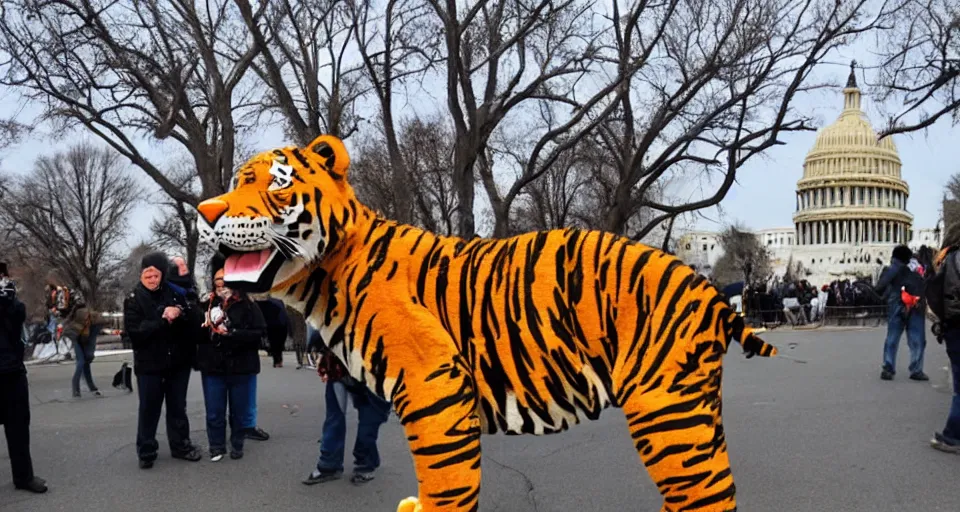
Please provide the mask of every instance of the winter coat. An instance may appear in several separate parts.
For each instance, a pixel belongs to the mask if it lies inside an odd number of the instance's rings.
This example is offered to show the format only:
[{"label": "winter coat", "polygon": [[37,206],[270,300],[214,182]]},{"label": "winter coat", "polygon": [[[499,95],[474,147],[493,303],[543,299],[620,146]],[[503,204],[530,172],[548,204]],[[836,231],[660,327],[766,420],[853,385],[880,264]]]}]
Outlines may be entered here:
[{"label": "winter coat", "polygon": [[270,340],[286,340],[288,334],[290,330],[289,321],[285,307],[283,303],[277,299],[266,299],[268,300],[257,301],[256,303],[262,313],[266,323],[267,335]]},{"label": "winter coat", "polygon": [[901,303],[901,290],[906,274],[909,270],[905,264],[899,260],[893,259],[891,265],[884,270],[875,286],[875,290],[883,296],[888,306],[895,306]]},{"label": "winter coat", "polygon": [[15,299],[0,301],[0,374],[8,374],[25,373],[26,369],[23,362],[25,348],[21,340],[22,329],[26,316],[26,311],[23,303]]},{"label": "winter coat", "polygon": [[[228,335],[215,334],[210,328],[205,329],[206,333],[198,344],[197,353],[197,368],[205,374],[218,375],[237,375],[258,374],[260,370],[259,346],[266,333],[266,324],[263,316],[256,303],[246,298],[228,302],[225,308],[226,320],[224,324],[228,330]],[[223,308],[223,300],[215,295],[201,303],[204,311],[212,311],[216,308]]]},{"label": "winter coat", "polygon": [[85,306],[79,306],[69,315],[64,325],[64,335],[75,341],[81,337],[88,337],[91,331],[100,320],[99,316],[91,309]]},{"label": "winter coat", "polygon": [[[124,329],[132,342],[134,353],[134,369],[137,375],[156,375],[191,368],[194,364],[196,353],[196,332],[203,321],[202,312],[196,307],[191,307],[183,297],[178,295],[164,282],[155,292],[147,289],[140,283],[124,301]],[[161,317],[165,307],[181,307],[182,313],[171,323]]]}]

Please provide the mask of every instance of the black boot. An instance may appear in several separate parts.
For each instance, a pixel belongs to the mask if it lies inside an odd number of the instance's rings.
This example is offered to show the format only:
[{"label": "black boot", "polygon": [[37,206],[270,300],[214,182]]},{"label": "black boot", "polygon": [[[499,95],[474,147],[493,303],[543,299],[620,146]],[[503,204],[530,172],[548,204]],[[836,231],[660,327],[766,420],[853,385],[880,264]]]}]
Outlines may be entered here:
[{"label": "black boot", "polygon": [[48,489],[44,480],[35,476],[32,480],[23,484],[15,484],[15,488],[20,490],[24,490],[35,493],[40,494],[47,492]]}]

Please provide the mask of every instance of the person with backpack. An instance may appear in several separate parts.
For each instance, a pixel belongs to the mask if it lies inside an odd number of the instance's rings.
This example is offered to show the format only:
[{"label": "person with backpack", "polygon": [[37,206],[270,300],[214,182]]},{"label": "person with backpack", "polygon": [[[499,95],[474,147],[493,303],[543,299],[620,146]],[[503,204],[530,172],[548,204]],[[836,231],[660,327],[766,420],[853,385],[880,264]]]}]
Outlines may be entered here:
[{"label": "person with backpack", "polygon": [[102,396],[93,379],[91,368],[91,364],[95,357],[97,337],[97,327],[100,322],[100,315],[85,304],[85,300],[76,300],[76,306],[68,317],[65,323],[64,335],[73,341],[76,363],[75,370],[72,380],[72,397],[81,398],[80,384],[81,376],[85,379],[89,390],[94,396]]},{"label": "person with backpack", "polygon": [[905,329],[910,353],[909,378],[916,381],[928,381],[929,377],[923,372],[924,352],[926,343],[925,334],[925,316],[926,302],[923,298],[925,285],[924,276],[926,269],[914,258],[911,250],[906,245],[899,245],[893,249],[891,264],[882,274],[875,288],[885,299],[888,317],[887,334],[884,346],[881,373],[881,380],[892,380],[896,372],[896,357],[901,336]]},{"label": "person with backpack", "polygon": [[933,448],[950,453],[960,453],[960,256],[959,245],[949,245],[942,249],[933,262],[933,267],[938,270],[928,279],[924,297],[936,319],[932,328],[938,343],[945,344],[950,363],[953,382],[953,395],[945,426],[942,431],[936,432],[930,442]]}]

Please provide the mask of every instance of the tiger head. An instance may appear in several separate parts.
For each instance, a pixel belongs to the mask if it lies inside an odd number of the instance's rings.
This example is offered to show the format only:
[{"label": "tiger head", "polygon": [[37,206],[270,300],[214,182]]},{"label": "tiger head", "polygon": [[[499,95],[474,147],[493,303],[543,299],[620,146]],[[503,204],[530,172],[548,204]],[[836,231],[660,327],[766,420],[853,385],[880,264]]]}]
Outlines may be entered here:
[{"label": "tiger head", "polygon": [[201,241],[213,247],[226,257],[224,268],[224,282],[232,288],[256,294],[267,293],[305,277],[306,273],[334,251],[345,236],[345,232],[356,220],[361,208],[352,189],[346,180],[349,158],[343,143],[334,136],[320,136],[305,148],[288,147],[260,153],[252,158],[235,172],[227,193],[204,201],[198,205],[197,226]]}]

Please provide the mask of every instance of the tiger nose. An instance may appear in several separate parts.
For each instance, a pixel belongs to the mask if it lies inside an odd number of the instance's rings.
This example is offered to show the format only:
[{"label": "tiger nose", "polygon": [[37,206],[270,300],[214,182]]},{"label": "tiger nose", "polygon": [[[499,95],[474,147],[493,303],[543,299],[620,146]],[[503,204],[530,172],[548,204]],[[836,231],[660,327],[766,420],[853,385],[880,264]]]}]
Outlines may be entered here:
[{"label": "tiger nose", "polygon": [[197,209],[209,225],[213,226],[216,222],[229,208],[228,203],[219,199],[213,198],[201,202],[197,207]]}]

